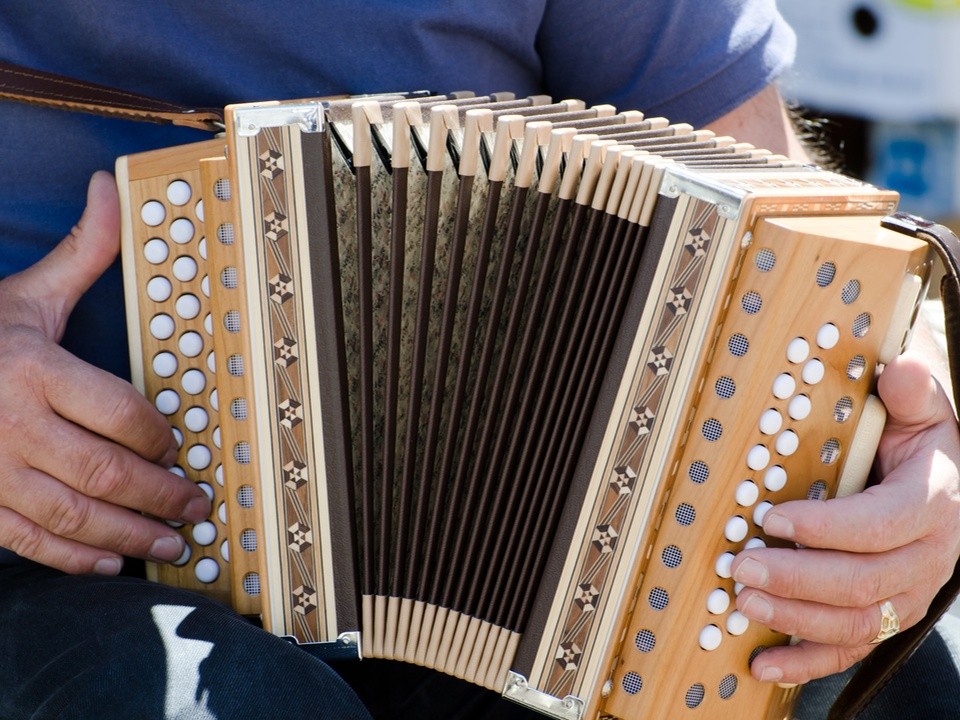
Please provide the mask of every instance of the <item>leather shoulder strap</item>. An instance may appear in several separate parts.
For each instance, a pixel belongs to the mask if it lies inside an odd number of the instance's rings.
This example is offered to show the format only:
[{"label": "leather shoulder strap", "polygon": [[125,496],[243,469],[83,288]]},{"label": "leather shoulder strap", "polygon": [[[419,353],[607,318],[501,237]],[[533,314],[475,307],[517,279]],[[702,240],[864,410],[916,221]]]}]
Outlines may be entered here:
[{"label": "leather shoulder strap", "polygon": [[[851,720],[859,715],[892,678],[900,667],[910,658],[960,593],[960,561],[953,574],[933,600],[925,617],[916,625],[883,642],[863,660],[857,672],[836,700],[828,716],[828,720]],[[940,287],[945,317],[947,348],[953,396],[960,408],[960,311],[960,240],[948,228],[902,213],[884,219],[884,226],[926,241],[934,248],[946,270]]]},{"label": "leather shoulder strap", "polygon": [[222,111],[208,108],[196,109],[180,106],[157,99],[55,74],[27,68],[0,60],[0,97],[50,107],[80,111],[94,114],[167,124],[179,125],[217,132],[223,129]]}]

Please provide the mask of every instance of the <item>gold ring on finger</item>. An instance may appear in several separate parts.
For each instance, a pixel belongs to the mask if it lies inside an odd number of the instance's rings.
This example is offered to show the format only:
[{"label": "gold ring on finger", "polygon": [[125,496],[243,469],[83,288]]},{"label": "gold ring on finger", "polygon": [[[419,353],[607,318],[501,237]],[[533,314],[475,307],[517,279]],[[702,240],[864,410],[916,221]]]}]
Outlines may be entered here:
[{"label": "gold ring on finger", "polygon": [[879,632],[874,639],[870,641],[870,644],[877,644],[892,637],[898,633],[900,629],[900,620],[896,610],[891,601],[888,600],[878,603],[881,613],[881,619]]}]

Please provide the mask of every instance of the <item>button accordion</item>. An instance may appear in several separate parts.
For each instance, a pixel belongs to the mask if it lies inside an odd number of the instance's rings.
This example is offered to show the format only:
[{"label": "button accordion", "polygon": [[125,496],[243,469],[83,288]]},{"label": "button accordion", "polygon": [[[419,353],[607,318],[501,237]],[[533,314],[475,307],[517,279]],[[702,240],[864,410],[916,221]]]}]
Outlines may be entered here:
[{"label": "button accordion", "polygon": [[228,107],[224,136],[194,145],[127,156],[117,161],[133,380],[168,418],[181,447],[177,471],[201,484],[214,501],[210,520],[183,530],[189,550],[177,563],[153,568],[155,579],[215,596],[316,653],[388,658],[424,665],[474,682],[556,718],[674,718],[695,707],[712,717],[788,718],[799,690],[753,681],[748,664],[765,647],[790,641],[737,613],[730,563],[739,550],[772,542],[762,531],[763,516],[774,504],[798,498],[823,499],[863,487],[883,424],[885,411],[870,391],[875,370],[904,347],[930,264],[925,243],[881,226],[897,195],[685,125],[573,101],[413,94],[341,100],[250,104]]}]

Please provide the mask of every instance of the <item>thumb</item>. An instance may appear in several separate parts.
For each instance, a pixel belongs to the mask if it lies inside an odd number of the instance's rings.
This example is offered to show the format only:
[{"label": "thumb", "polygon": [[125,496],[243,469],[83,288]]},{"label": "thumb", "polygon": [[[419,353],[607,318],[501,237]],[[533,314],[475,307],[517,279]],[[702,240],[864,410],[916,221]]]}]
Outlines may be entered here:
[{"label": "thumb", "polygon": [[888,422],[896,426],[913,430],[919,430],[941,422],[952,417],[952,409],[939,383],[932,377],[928,363],[918,355],[907,353],[896,358],[885,367],[878,380],[879,393],[888,411]]},{"label": "thumb", "polygon": [[101,171],[93,174],[88,187],[86,207],[80,219],[70,232],[54,249],[38,262],[24,271],[8,278],[7,289],[15,293],[32,305],[42,307],[42,325],[48,335],[57,339],[62,335],[67,319],[79,299],[115,260],[119,250],[119,202],[115,182],[109,173]]}]

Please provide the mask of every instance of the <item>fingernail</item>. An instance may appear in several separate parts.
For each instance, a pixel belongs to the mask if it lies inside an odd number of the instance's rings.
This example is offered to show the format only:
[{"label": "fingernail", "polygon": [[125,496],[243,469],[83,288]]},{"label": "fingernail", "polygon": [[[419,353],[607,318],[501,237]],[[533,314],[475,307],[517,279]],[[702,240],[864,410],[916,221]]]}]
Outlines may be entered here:
[{"label": "fingernail", "polygon": [[172,562],[178,559],[183,552],[184,546],[184,541],[179,535],[162,537],[155,540],[150,549],[149,554],[151,558],[163,562]]},{"label": "fingernail", "polygon": [[180,518],[187,522],[195,524],[203,521],[207,519],[211,510],[211,503],[206,496],[197,497],[189,501]]},{"label": "fingernail", "polygon": [[101,575],[112,576],[119,574],[123,563],[117,558],[103,558],[96,562],[93,569],[94,573]]},{"label": "fingernail", "polygon": [[773,609],[769,602],[761,596],[754,594],[749,597],[740,609],[740,612],[750,618],[762,623],[767,623],[773,618]]},{"label": "fingernail", "polygon": [[782,679],[783,673],[781,669],[773,666],[769,666],[762,671],[760,680],[764,682],[776,682]]},{"label": "fingernail", "polygon": [[734,575],[735,580],[751,587],[765,587],[769,579],[768,571],[765,565],[752,558],[747,558],[739,564]]},{"label": "fingernail", "polygon": [[769,512],[765,517],[763,523],[763,529],[767,534],[784,539],[792,539],[794,535],[794,526],[787,518],[773,512]]}]

